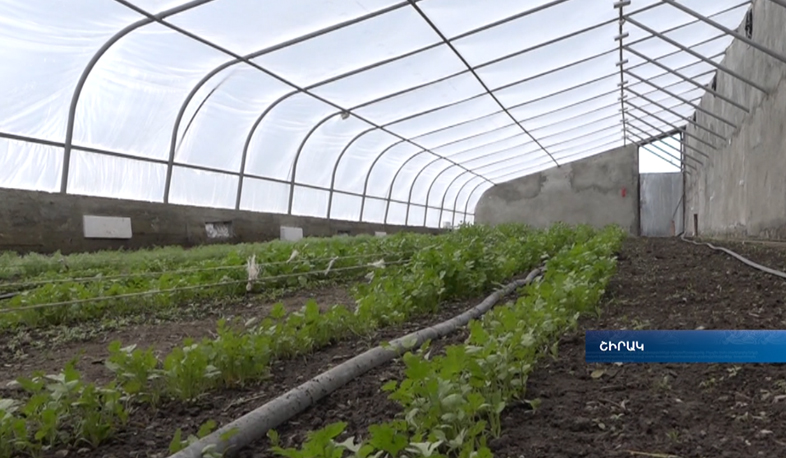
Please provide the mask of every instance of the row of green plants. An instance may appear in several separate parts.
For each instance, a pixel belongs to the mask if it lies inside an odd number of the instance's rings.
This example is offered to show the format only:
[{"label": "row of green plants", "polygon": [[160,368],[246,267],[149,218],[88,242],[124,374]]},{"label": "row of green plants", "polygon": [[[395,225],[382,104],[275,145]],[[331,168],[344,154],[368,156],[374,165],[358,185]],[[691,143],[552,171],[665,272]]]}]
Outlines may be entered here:
[{"label": "row of green plants", "polygon": [[[0,328],[37,327],[48,325],[65,325],[103,318],[108,314],[120,316],[178,306],[189,301],[242,296],[249,292],[249,258],[253,260],[257,281],[250,284],[253,293],[278,288],[303,288],[326,279],[337,282],[361,278],[369,271],[367,265],[382,260],[388,263],[405,262],[412,253],[434,243],[434,236],[420,234],[402,233],[386,237],[339,237],[327,239],[304,239],[295,243],[277,241],[261,244],[249,244],[234,246],[210,246],[188,250],[172,248],[123,253],[119,252],[75,255],[59,258],[69,260],[59,263],[56,256],[31,255],[16,259],[16,264],[25,274],[24,280],[0,283],[0,292],[19,291],[18,295],[0,303]],[[272,280],[267,277],[283,277]],[[69,267],[72,263],[79,268]]]},{"label": "row of green plants", "polygon": [[[336,340],[359,334],[367,334],[380,327],[403,322],[415,316],[435,311],[439,303],[452,298],[466,297],[488,290],[498,282],[540,264],[547,257],[590,230],[557,226],[547,231],[533,231],[525,227],[511,225],[497,228],[466,227],[452,233],[430,238],[433,245],[417,252],[406,265],[394,265],[377,270],[368,283],[356,286],[357,307],[353,309],[337,304],[322,312],[314,301],[307,303],[301,311],[286,315],[283,306],[276,306],[270,315],[259,322],[250,321],[238,326],[220,320],[217,338],[196,342],[188,341],[161,358],[150,349],[124,347],[118,342],[111,345],[107,365],[115,374],[115,380],[107,386],[99,388],[83,381],[71,366],[56,378],[39,374],[18,381],[30,397],[26,400],[10,401],[7,409],[0,409],[0,441],[12,445],[10,453],[21,453],[36,456],[54,446],[96,446],[109,438],[123,425],[131,411],[142,403],[157,405],[169,400],[190,401],[216,388],[232,387],[262,380],[267,376],[271,361],[303,354]],[[73,405],[96,406],[94,402],[80,398],[100,395],[114,400],[97,407],[74,410]],[[88,421],[93,435],[87,437],[83,429],[73,427]],[[72,387],[69,396],[61,396],[60,382]]]},{"label": "row of green plants", "polygon": [[448,346],[440,356],[428,357],[428,346],[402,356],[406,368],[403,380],[389,382],[381,388],[403,408],[401,416],[391,421],[371,426],[362,441],[351,437],[339,442],[347,424],[339,421],[312,433],[299,448],[281,448],[276,431],[269,432],[273,452],[286,458],[399,457],[452,457],[471,458],[492,457],[488,442],[501,434],[503,410],[513,402],[526,403],[537,409],[538,401],[525,399],[527,377],[539,357],[550,353],[556,357],[558,336],[576,326],[579,316],[596,308],[616,267],[615,255],[624,236],[618,228],[609,228],[567,247],[546,262],[546,269],[542,280],[525,287],[520,300],[494,309],[480,319],[469,324],[469,336],[465,344]]}]

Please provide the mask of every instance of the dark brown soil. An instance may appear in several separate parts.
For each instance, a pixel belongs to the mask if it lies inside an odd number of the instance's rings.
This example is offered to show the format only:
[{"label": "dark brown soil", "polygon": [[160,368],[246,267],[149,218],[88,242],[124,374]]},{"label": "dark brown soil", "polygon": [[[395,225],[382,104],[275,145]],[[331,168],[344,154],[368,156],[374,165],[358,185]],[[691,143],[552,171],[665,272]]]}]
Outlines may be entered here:
[{"label": "dark brown soil", "polygon": [[[252,299],[212,309],[207,317],[196,320],[161,322],[127,326],[104,333],[98,337],[85,341],[75,341],[47,346],[34,345],[34,340],[47,338],[33,334],[26,337],[18,353],[0,351],[0,390],[10,381],[20,376],[30,376],[35,371],[43,371],[47,373],[57,373],[71,360],[78,358],[76,367],[83,375],[83,380],[106,383],[113,377],[102,362],[109,355],[108,346],[112,341],[119,340],[124,346],[135,344],[142,348],[152,348],[160,355],[164,355],[183,342],[187,338],[200,339],[214,336],[218,319],[222,317],[264,318],[276,303],[282,303],[288,312],[299,310],[309,299],[316,299],[321,308],[327,308],[335,304],[353,305],[354,301],[347,286],[333,286],[310,290],[299,291],[271,302]],[[0,347],[8,345],[8,335],[0,340]]]},{"label": "dark brown soil", "polygon": [[[674,239],[637,239],[628,239],[619,258],[619,270],[608,289],[601,317],[583,317],[579,332],[562,338],[558,359],[543,360],[529,380],[526,398],[543,400],[537,411],[514,404],[503,413],[503,435],[489,443],[496,457],[661,457],[786,457],[786,374],[781,365],[749,365],[662,364],[590,365],[584,362],[583,330],[632,328],[665,329],[780,329],[786,324],[784,309],[786,281],[759,272],[722,253]],[[215,394],[190,406],[172,404],[156,412],[144,408],[132,415],[132,425],[99,450],[79,453],[80,457],[168,456],[167,448],[176,428],[183,427],[185,435],[193,433],[209,418],[223,425],[310,378],[380,342],[452,316],[477,303],[479,299],[447,306],[441,314],[379,333],[373,339],[344,342],[297,361],[276,363],[270,380],[257,386]],[[401,377],[401,366],[395,362],[364,375],[277,429],[285,446],[298,446],[308,432],[339,420],[348,422],[347,435],[363,436],[369,425],[391,419],[400,411],[379,388],[389,379]],[[241,457],[269,457],[268,442],[263,439],[241,453]],[[466,336],[458,333],[433,345],[438,348],[460,341]],[[764,253],[755,261],[765,264],[770,254]],[[599,378],[589,375],[598,369],[606,370]]]},{"label": "dark brown soil", "polygon": [[[784,301],[786,281],[761,273],[722,253],[673,239],[636,239],[626,242],[619,264],[619,272],[610,286],[604,316],[584,318],[580,333],[562,339],[559,359],[545,362],[529,379],[527,397],[543,399],[539,409],[534,412],[512,407],[503,414],[504,435],[490,444],[496,456],[587,457],[651,457],[672,455],[680,457],[786,457],[786,373],[781,365],[745,364],[741,365],[671,364],[589,365],[584,362],[583,330],[632,328],[665,329],[784,329]],[[605,369],[607,373],[596,379],[590,376],[595,369]]]},{"label": "dark brown soil", "polygon": [[[132,413],[129,425],[106,444],[95,450],[71,448],[68,454],[84,458],[167,457],[169,445],[177,429],[183,429],[183,437],[196,433],[200,426],[209,420],[214,420],[220,425],[228,423],[334,366],[381,343],[448,319],[478,304],[484,297],[444,304],[438,314],[419,318],[402,325],[381,330],[372,336],[344,341],[295,360],[275,362],[272,368],[270,379],[244,388],[212,393],[189,405],[173,402],[156,410],[142,406]],[[397,366],[381,367],[369,374],[366,383],[353,384],[353,388],[337,393],[319,405],[318,415],[313,408],[303,416],[309,423],[303,425],[304,430],[321,427],[323,420],[332,421],[330,405],[337,405],[343,402],[350,406],[348,415],[355,415],[359,419],[367,419],[358,424],[364,428],[370,418],[379,421],[393,416],[397,411],[394,405],[383,398],[384,404],[374,405],[363,400],[367,399],[376,402],[377,392],[388,376],[397,373]],[[49,456],[62,457],[65,450],[52,450]],[[333,303],[325,298],[317,297],[319,303]],[[290,424],[297,425],[300,418]],[[460,340],[462,336],[451,338]]]},{"label": "dark brown soil", "polygon": [[710,241],[708,242],[717,247],[723,247],[733,251],[752,261],[770,268],[786,272],[786,242],[748,242],[726,241]]},{"label": "dark brown soil", "polygon": [[[583,317],[579,332],[562,338],[558,359],[543,360],[529,380],[526,399],[541,399],[541,405],[534,413],[526,403],[514,404],[503,413],[503,435],[489,443],[496,457],[650,457],[654,458],[786,456],[786,374],[780,365],[735,365],[673,364],[590,365],[584,362],[584,329],[667,329],[783,329],[786,282],[754,270],[724,254],[674,239],[629,239],[620,254],[619,271],[607,290],[602,317]],[[348,422],[347,435],[364,436],[368,425],[391,419],[400,410],[379,389],[387,379],[401,379],[401,366],[396,363],[361,377],[278,429],[284,446],[298,446],[308,432],[336,421]],[[242,453],[242,457],[271,457],[268,440],[264,439]],[[590,375],[598,368],[606,372],[597,379]],[[464,337],[456,335],[450,340],[457,343]]]}]

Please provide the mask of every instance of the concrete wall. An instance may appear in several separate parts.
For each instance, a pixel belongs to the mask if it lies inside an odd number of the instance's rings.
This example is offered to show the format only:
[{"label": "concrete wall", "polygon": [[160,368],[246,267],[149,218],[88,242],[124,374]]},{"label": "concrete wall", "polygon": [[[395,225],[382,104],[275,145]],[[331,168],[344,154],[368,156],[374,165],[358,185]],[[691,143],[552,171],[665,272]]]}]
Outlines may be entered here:
[{"label": "concrete wall", "polygon": [[[665,237],[678,234],[683,231],[683,173],[644,173],[639,176],[641,235],[652,237]],[[674,234],[671,231],[671,224],[674,220]]]},{"label": "concrete wall", "polygon": [[[749,114],[711,94],[706,94],[700,103],[701,107],[736,124],[736,129],[704,113],[697,113],[697,122],[728,139],[727,143],[694,126],[690,126],[687,132],[715,145],[715,150],[688,137],[688,144],[705,152],[710,156],[701,170],[686,179],[686,206],[687,234],[693,234],[693,214],[697,214],[699,235],[779,240],[786,240],[786,65],[739,40],[734,40],[721,64],[770,90],[769,96],[720,71],[717,77],[717,92],[751,109]],[[753,7],[753,41],[786,56],[786,9],[769,0],[755,0]],[[739,31],[744,34],[744,21]]]},{"label": "concrete wall", "polygon": [[492,187],[482,195],[475,210],[475,223],[494,224],[510,222],[521,222],[541,229],[559,221],[571,224],[585,223],[600,227],[610,224],[619,224],[633,234],[639,233],[638,163],[638,149],[634,144],[584,159]]},{"label": "concrete wall", "polygon": [[[134,249],[156,246],[174,245],[191,246],[213,242],[228,243],[257,242],[279,239],[281,225],[302,227],[304,236],[332,236],[344,232],[352,235],[373,234],[377,231],[392,233],[405,230],[436,234],[441,231],[433,229],[338,221],[313,218],[144,202],[6,189],[0,189],[0,251],[6,251],[50,253],[59,250],[64,253],[83,252],[107,249]],[[83,215],[130,217],[133,233],[132,238],[127,240],[85,239],[83,229]],[[205,223],[232,221],[232,233],[229,239],[208,239]]]}]

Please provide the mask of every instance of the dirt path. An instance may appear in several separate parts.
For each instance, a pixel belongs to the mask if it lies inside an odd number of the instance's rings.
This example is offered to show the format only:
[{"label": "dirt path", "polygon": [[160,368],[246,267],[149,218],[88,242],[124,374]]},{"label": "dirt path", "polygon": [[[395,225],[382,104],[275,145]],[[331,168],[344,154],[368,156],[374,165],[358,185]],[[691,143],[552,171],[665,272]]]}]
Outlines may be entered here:
[{"label": "dirt path", "polygon": [[[535,413],[518,407],[504,413],[504,435],[491,444],[496,456],[588,457],[643,457],[648,455],[631,453],[669,454],[681,457],[765,457],[786,456],[786,375],[781,365],[631,364],[620,367],[612,365],[589,365],[584,362],[583,330],[632,328],[665,329],[784,329],[786,282],[756,271],[724,254],[676,240],[639,239],[626,242],[618,272],[609,289],[609,299],[602,317],[585,319],[580,327],[582,333],[563,338],[558,361],[546,361],[529,379],[527,397],[543,399],[540,408]],[[599,368],[607,369],[607,373],[596,380],[590,373]],[[764,253],[758,262],[773,258]]]}]

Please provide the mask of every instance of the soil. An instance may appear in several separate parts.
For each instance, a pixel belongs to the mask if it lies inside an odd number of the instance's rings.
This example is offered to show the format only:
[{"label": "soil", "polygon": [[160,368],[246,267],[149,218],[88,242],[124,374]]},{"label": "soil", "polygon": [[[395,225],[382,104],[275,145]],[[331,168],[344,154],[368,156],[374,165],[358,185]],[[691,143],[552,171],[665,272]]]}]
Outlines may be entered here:
[{"label": "soil", "polygon": [[[631,364],[622,366],[585,363],[583,330],[635,328],[658,329],[784,329],[785,280],[761,273],[722,253],[674,239],[628,239],[619,257],[618,272],[607,289],[600,317],[587,316],[580,321],[579,332],[561,338],[558,358],[543,360],[530,377],[525,398],[542,400],[537,410],[524,403],[514,403],[503,412],[503,434],[489,443],[495,456],[566,458],[646,457],[671,458],[786,456],[786,374],[781,365]],[[277,430],[284,446],[298,446],[309,431],[339,420],[349,423],[343,437],[365,435],[368,425],[391,419],[399,410],[379,389],[386,379],[401,379],[401,365],[393,364],[355,380]],[[265,438],[242,453],[241,457],[272,457]],[[778,255],[759,247],[761,263]],[[598,368],[606,371],[599,379],[590,375]],[[464,336],[451,337],[455,343]]]},{"label": "soil", "polygon": [[711,244],[717,247],[723,247],[733,251],[750,260],[759,264],[781,271],[786,272],[786,242],[749,242],[727,241],[710,241]]},{"label": "soil", "polygon": [[[536,456],[554,458],[648,457],[669,458],[786,456],[786,374],[781,365],[746,364],[742,365],[664,364],[589,365],[584,360],[583,330],[634,328],[657,329],[784,329],[786,281],[753,269],[723,253],[675,239],[630,238],[620,252],[618,272],[607,289],[601,316],[586,316],[580,321],[579,332],[562,337],[557,358],[543,360],[529,378],[526,398],[542,400],[536,411],[522,404],[513,404],[503,412],[503,434],[489,443],[496,457]],[[224,425],[312,377],[380,342],[446,319],[478,303],[482,298],[446,305],[440,314],[380,332],[374,338],[345,341],[296,361],[275,363],[270,380],[241,389],[213,394],[191,405],[172,404],[155,411],[143,407],[132,415],[132,423],[101,449],[69,453],[83,458],[167,456],[169,442],[178,428],[191,435],[208,419]],[[401,378],[402,367],[397,361],[363,375],[277,429],[284,446],[298,446],[310,431],[340,420],[348,423],[345,436],[364,436],[369,425],[394,418],[400,411],[379,388],[388,380]],[[758,258],[740,249],[739,253],[765,265],[783,255],[768,252],[779,248],[757,247]],[[265,438],[240,453],[243,458],[272,456]],[[461,332],[435,343],[436,350],[466,338]],[[590,376],[597,369],[606,370],[599,378]]]},{"label": "soil", "polygon": [[[174,321],[132,325],[109,331],[87,341],[75,341],[47,346],[35,345],[36,341],[47,341],[46,337],[33,334],[26,337],[18,353],[0,351],[0,394],[8,382],[20,376],[31,376],[36,370],[48,373],[57,373],[69,362],[77,358],[76,368],[83,374],[83,380],[104,383],[111,381],[112,373],[104,366],[104,359],[109,356],[108,345],[115,340],[122,342],[123,346],[135,344],[142,348],[152,348],[160,355],[164,355],[183,342],[187,338],[198,340],[208,337],[214,337],[218,318],[237,317],[247,319],[253,317],[264,318],[277,303],[282,303],[288,312],[299,310],[309,299],[315,299],[321,308],[327,308],[335,304],[355,304],[348,286],[332,286],[296,292],[271,302],[250,298],[245,301],[212,308],[206,317],[196,320]],[[7,347],[10,335],[0,336],[0,348]]]},{"label": "soil", "polygon": [[[206,421],[215,420],[219,426],[228,423],[340,363],[384,342],[449,319],[476,305],[484,299],[486,295],[475,299],[445,303],[437,314],[417,318],[405,324],[384,329],[370,336],[339,342],[296,360],[278,361],[273,364],[269,379],[246,387],[209,394],[190,404],[171,402],[154,409],[144,406],[139,407],[130,414],[130,424],[98,449],[77,448],[52,450],[44,456],[50,457],[77,456],[81,458],[162,457],[169,456],[169,445],[178,428],[182,429],[184,438],[195,433]],[[383,398],[383,404],[364,403],[363,398],[375,401],[378,388],[392,375],[398,373],[399,368],[396,364],[382,367],[368,374],[374,380],[358,391],[343,392],[331,397],[319,405],[322,414],[310,419],[308,425],[303,425],[307,430],[322,427],[322,418],[332,421],[332,410],[327,406],[342,402],[351,407],[348,415],[381,421],[398,413],[395,405]],[[320,304],[334,304],[341,298],[341,293],[334,291],[333,299],[311,294]],[[466,337],[459,332],[442,340],[442,342],[457,342]],[[168,337],[164,331],[155,333],[162,339],[156,345],[166,345]],[[436,342],[433,347],[438,348],[445,343]],[[149,336],[145,343],[153,344]],[[298,425],[297,419],[290,424]]]}]

